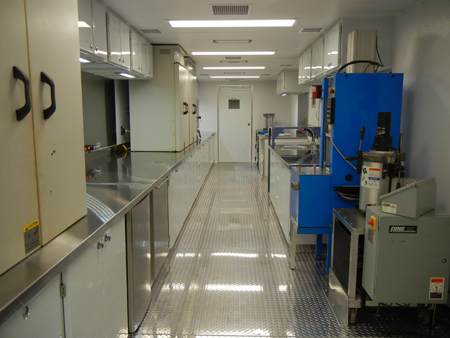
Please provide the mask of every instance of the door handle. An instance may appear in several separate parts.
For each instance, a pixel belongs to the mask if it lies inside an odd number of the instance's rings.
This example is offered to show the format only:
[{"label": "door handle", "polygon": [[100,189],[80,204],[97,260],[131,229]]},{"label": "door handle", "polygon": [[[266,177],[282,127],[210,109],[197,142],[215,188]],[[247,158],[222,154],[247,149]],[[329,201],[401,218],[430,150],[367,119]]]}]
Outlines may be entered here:
[{"label": "door handle", "polygon": [[28,115],[31,110],[30,84],[28,76],[21,70],[17,67],[13,66],[13,77],[18,80],[22,81],[24,83],[25,93],[25,105],[22,107],[16,110],[16,117],[17,121],[21,121],[22,120]]},{"label": "door handle", "polygon": [[197,112],[197,105],[196,104],[192,104],[193,108],[194,106],[194,111],[192,113],[194,116]]},{"label": "door handle", "polygon": [[55,86],[54,82],[46,73],[42,72],[41,72],[41,82],[42,82],[49,85],[50,87],[51,93],[51,105],[47,108],[43,110],[44,118],[46,120],[50,118],[54,113],[56,110],[55,88]]},{"label": "door handle", "polygon": [[184,112],[183,110],[183,115],[184,115],[188,114],[189,110],[189,104],[187,102],[183,102],[183,104],[185,108]]}]

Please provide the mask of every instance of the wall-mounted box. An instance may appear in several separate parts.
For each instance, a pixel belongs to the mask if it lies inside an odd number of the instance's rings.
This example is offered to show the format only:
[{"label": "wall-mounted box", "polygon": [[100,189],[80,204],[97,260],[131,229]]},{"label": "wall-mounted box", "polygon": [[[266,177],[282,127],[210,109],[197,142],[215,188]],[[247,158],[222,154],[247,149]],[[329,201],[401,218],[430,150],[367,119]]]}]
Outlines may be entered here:
[{"label": "wall-mounted box", "polygon": [[308,91],[308,87],[299,85],[298,82],[298,70],[284,70],[277,76],[277,95],[297,95]]}]

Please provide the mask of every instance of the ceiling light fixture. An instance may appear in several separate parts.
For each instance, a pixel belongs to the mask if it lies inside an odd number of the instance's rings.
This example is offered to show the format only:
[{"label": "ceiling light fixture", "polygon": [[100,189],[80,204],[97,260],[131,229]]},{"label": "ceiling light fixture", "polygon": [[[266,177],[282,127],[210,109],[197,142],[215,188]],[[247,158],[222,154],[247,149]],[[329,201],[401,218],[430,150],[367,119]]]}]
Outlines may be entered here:
[{"label": "ceiling light fixture", "polygon": [[135,78],[135,76],[125,73],[118,73],[118,75],[128,78]]},{"label": "ceiling light fixture", "polygon": [[82,21],[78,21],[78,27],[81,28],[87,28],[92,27],[86,23],[87,22]]},{"label": "ceiling light fixture", "polygon": [[250,43],[253,41],[251,40],[213,40],[213,43],[221,43],[219,44],[225,43],[223,44],[230,43]]},{"label": "ceiling light fixture", "polygon": [[221,79],[230,79],[228,78],[237,79],[245,79],[256,78],[260,78],[260,76],[210,76],[210,78]]},{"label": "ceiling light fixture", "polygon": [[230,52],[226,51],[222,51],[220,52],[192,52],[192,55],[207,55],[214,56],[233,55],[274,55],[276,51],[236,51]]},{"label": "ceiling light fixture", "polygon": [[203,67],[204,70],[252,70],[265,69],[265,67]]},{"label": "ceiling light fixture", "polygon": [[296,20],[294,19],[285,19],[281,20],[169,20],[170,25],[175,28],[195,28],[234,27],[291,27],[295,24]]}]

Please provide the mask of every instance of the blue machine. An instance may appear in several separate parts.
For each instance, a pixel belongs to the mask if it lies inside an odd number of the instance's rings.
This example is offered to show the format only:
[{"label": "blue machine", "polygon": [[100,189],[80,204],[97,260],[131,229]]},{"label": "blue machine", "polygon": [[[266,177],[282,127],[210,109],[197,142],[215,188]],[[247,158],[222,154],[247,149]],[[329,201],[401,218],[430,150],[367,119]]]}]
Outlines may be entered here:
[{"label": "blue machine", "polygon": [[[291,186],[296,187],[298,181],[298,190],[291,189],[291,215],[297,226],[297,234],[317,234],[316,259],[321,259],[322,235],[328,234],[328,240],[326,272],[328,273],[331,262],[332,208],[355,208],[358,204],[358,199],[351,197],[350,191],[359,189],[360,183],[360,176],[356,171],[356,161],[346,161],[343,157],[355,156],[360,146],[360,133],[361,127],[365,126],[365,134],[361,144],[361,151],[365,152],[371,149],[374,137],[377,133],[377,121],[379,112],[391,112],[391,134],[394,147],[399,143],[403,78],[403,74],[377,73],[339,73],[330,78],[323,79],[322,84],[323,93],[322,102],[322,124],[320,132],[320,155],[317,166],[313,168],[300,165],[298,172],[292,167],[291,174]],[[291,246],[295,251],[295,242]],[[291,256],[296,252],[291,250]],[[293,267],[293,259],[290,266]]]}]

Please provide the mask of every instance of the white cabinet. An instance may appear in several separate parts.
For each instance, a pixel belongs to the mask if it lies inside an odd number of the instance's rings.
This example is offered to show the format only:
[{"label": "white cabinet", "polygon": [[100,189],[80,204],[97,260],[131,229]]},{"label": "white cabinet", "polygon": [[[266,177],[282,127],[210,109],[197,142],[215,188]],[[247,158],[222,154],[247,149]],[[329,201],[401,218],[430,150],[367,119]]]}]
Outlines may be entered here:
[{"label": "white cabinet", "polygon": [[66,337],[115,337],[128,332],[127,311],[126,257],[125,252],[125,226],[124,218],[118,218],[107,232],[101,236],[61,273],[66,290],[66,296],[64,300],[64,308]]},{"label": "white cabinet", "polygon": [[285,166],[274,151],[270,148],[270,197],[279,221],[282,230],[288,243],[290,243],[290,237],[289,233],[290,229],[290,212],[289,208],[290,204],[290,169]]},{"label": "white cabinet", "polygon": [[189,83],[189,73],[183,65],[182,49],[178,46],[158,46],[153,48],[153,53],[155,65],[153,79],[149,81],[129,81],[130,112],[131,140],[131,150],[136,151],[181,151],[192,142],[190,138],[190,112],[192,108],[189,104],[189,88],[194,82]]},{"label": "white cabinet", "polygon": [[196,77],[190,73],[188,73],[189,79],[189,101],[190,109],[189,132],[189,140],[191,143],[197,141],[197,129],[199,112],[198,111],[198,83]]},{"label": "white cabinet", "polygon": [[341,24],[339,23],[332,28],[324,35],[324,72],[326,73],[332,71],[340,65],[340,55],[341,33],[340,35]]},{"label": "white cabinet", "polygon": [[323,74],[323,62],[324,46],[323,37],[321,37],[313,44],[312,48],[311,69],[311,78],[317,78],[321,75]]},{"label": "white cabinet", "polygon": [[298,70],[284,70],[277,76],[277,95],[285,95],[292,94],[296,95],[307,91],[307,87],[300,86],[298,83]]},{"label": "white cabinet", "polygon": [[146,73],[147,77],[152,78],[153,78],[153,72],[154,74],[153,67],[153,47],[151,43],[147,40],[146,42],[147,50],[147,54],[146,58],[147,62],[146,69]]},{"label": "white cabinet", "polygon": [[107,21],[108,43],[109,50],[108,61],[126,68],[130,68],[130,43],[129,26],[119,19],[116,15],[111,12],[107,12]]},{"label": "white cabinet", "polygon": [[17,310],[13,316],[8,319],[5,323],[0,326],[0,337],[9,337],[32,338],[38,337],[59,338],[63,337],[63,320],[62,301],[60,295],[60,275],[58,274],[55,278],[45,285],[45,287],[39,293]]},{"label": "white cabinet", "polygon": [[104,7],[94,0],[78,0],[78,11],[80,51],[80,56],[88,60],[106,60],[107,56],[107,46],[106,23],[106,12]]},{"label": "white cabinet", "polygon": [[141,74],[146,77],[153,78],[153,53],[151,45],[146,38],[141,35],[135,30],[131,28],[130,32],[131,44],[131,69],[136,72]]},{"label": "white cabinet", "polygon": [[214,153],[210,148],[214,143],[215,136],[213,136],[203,143],[181,163],[170,175],[170,182],[168,191],[169,209],[169,232],[170,240],[169,247],[172,248],[179,234],[202,185],[214,161]]},{"label": "white cabinet", "polygon": [[[77,16],[77,2],[73,0],[67,1],[48,0],[34,1],[22,1],[6,0],[0,2],[0,26],[6,33],[2,37],[2,48],[15,52],[5,54],[0,67],[0,97],[2,104],[0,118],[1,139],[5,145],[0,160],[2,171],[0,180],[1,192],[0,214],[2,214],[0,244],[0,275],[40,246],[40,242],[44,245],[87,213],[86,198],[81,89]],[[25,234],[29,224],[40,224]],[[19,109],[19,119],[15,112]],[[20,79],[22,72],[24,81]]]}]

